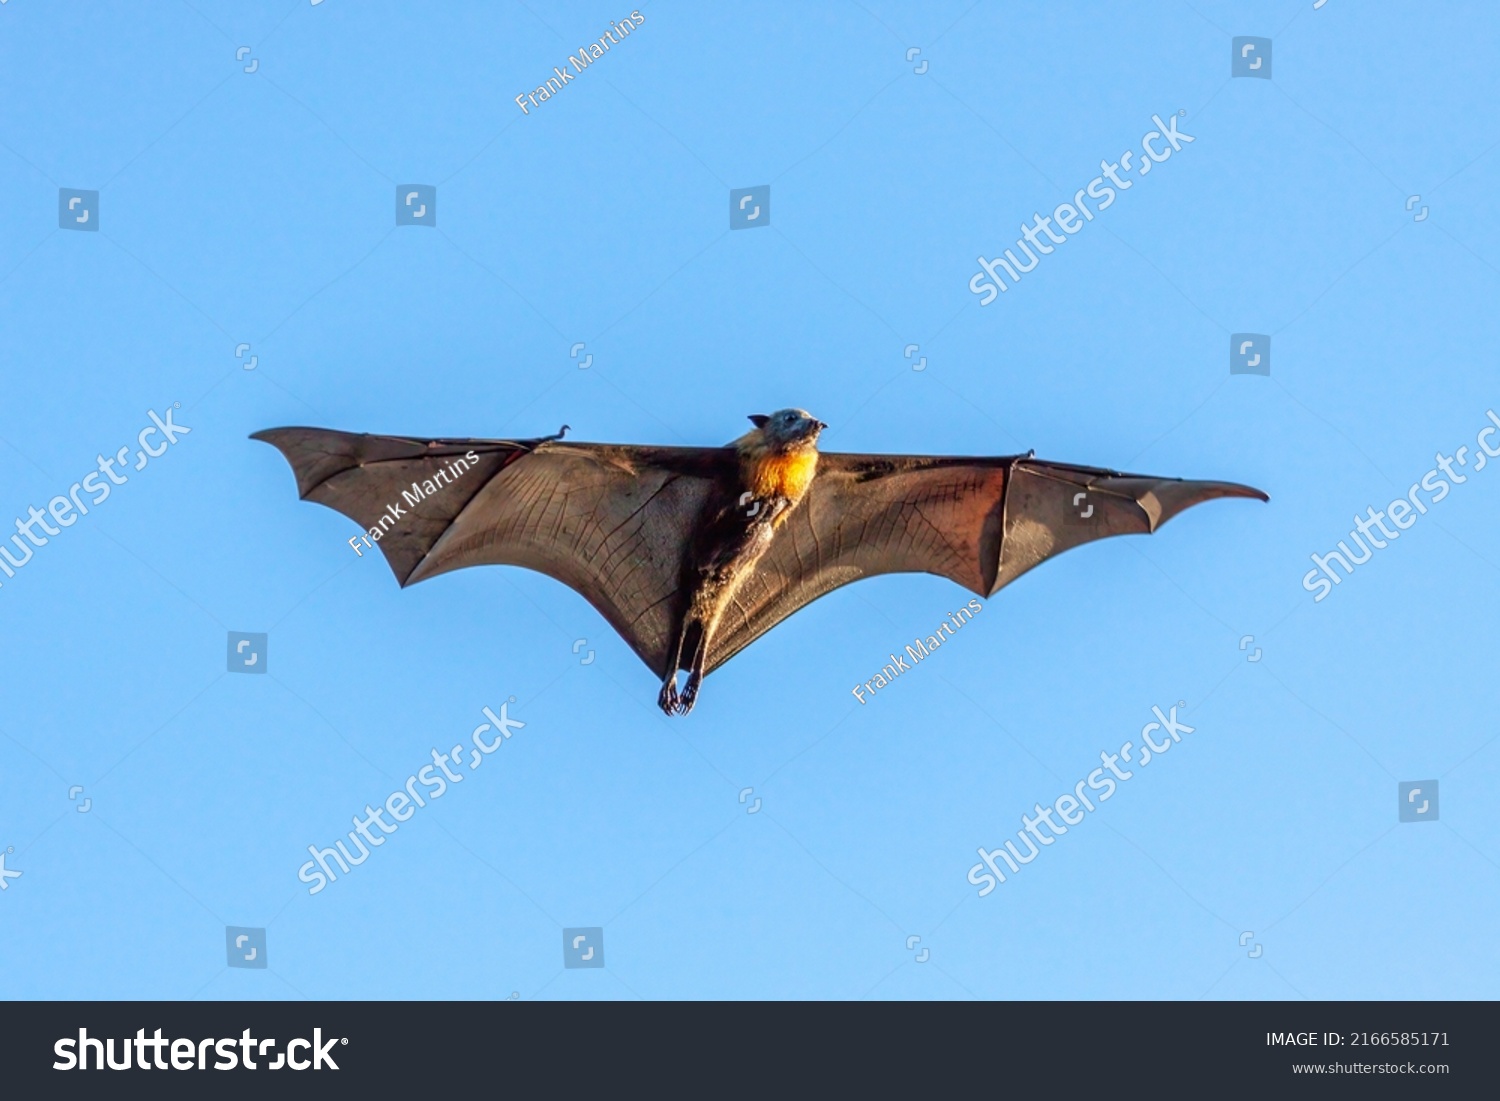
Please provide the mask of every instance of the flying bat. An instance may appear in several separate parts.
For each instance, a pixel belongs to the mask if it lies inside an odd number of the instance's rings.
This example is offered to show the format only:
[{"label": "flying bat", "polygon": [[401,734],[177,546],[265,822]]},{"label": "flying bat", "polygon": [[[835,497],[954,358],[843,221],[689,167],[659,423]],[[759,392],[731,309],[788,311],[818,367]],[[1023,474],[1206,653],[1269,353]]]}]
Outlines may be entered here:
[{"label": "flying bat", "polygon": [[[1257,489],[1235,483],[1168,479],[1037,460],[1032,453],[1002,457],[953,457],[819,453],[816,441],[827,426],[799,408],[752,416],[753,429],[724,447],[671,447],[565,442],[567,427],[553,436],[514,440],[426,439],[293,427],[262,430],[251,437],[277,446],[294,470],[300,495],[341,512],[366,529],[356,541],[378,546],[402,587],[460,568],[490,564],[530,567],[573,588],[597,609],[662,683],[657,704],[669,715],[690,712],[704,677],[807,603],[854,580],[890,573],[917,572],[946,577],[986,599],[1045,559],[1080,544],[1116,534],[1149,533],[1194,504],[1221,497],[1269,498]],[[676,682],[681,669],[689,674],[680,693]]]}]

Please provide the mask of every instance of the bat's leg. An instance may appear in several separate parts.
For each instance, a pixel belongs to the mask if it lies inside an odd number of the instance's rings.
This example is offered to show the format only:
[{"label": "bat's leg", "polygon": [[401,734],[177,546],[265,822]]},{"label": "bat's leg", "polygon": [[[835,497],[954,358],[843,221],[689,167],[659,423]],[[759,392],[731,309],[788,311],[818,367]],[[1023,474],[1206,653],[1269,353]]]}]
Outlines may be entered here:
[{"label": "bat's leg", "polygon": [[710,639],[717,622],[717,615],[709,622],[701,625],[689,668],[689,673],[682,692],[678,696],[675,711],[679,714],[686,715],[692,710],[702,680]]},{"label": "bat's leg", "polygon": [[658,705],[663,712],[670,716],[676,712],[679,698],[676,688],[677,671],[673,668],[664,681],[658,697]]},{"label": "bat's leg", "polygon": [[689,674],[682,692],[679,696],[676,708],[678,714],[686,715],[691,711],[694,705],[701,680],[701,672],[697,669],[693,669]]},{"label": "bat's leg", "polygon": [[677,644],[658,698],[658,706],[669,716],[679,711],[680,698],[676,688],[677,671],[681,668],[683,652],[689,631],[694,627],[694,621],[690,619],[685,621],[678,634]]},{"label": "bat's leg", "polygon": [[[668,682],[664,684],[658,703],[666,713],[685,715],[691,711],[701,682],[710,638],[718,621],[723,586],[714,579],[702,587],[695,595],[679,636]],[[691,646],[692,656],[688,665],[689,674],[681,694],[676,691],[675,681],[677,671],[683,667],[683,654]]]},{"label": "bat's leg", "polygon": [[[778,497],[759,502],[758,514],[717,551],[709,566],[705,569],[703,582],[694,595],[688,620],[697,627],[687,681],[676,701],[675,713],[685,715],[692,710],[703,677],[710,643],[723,613],[744,579],[753,569],[769,545],[776,521],[791,504],[786,498]],[[677,658],[680,668],[682,645]]]}]

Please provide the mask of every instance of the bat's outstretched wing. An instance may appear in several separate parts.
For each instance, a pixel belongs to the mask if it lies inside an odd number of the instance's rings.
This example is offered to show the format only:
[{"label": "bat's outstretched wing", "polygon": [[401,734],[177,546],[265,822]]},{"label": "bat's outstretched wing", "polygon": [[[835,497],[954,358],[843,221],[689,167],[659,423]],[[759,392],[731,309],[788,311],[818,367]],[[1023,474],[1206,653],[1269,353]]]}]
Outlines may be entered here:
[{"label": "bat's outstretched wing", "polygon": [[1047,558],[1085,542],[1114,535],[1151,532],[1189,506],[1220,497],[1268,498],[1259,490],[1231,483],[1166,479],[1041,461],[1028,456],[997,458],[906,457],[824,453],[808,495],[782,526],[768,551],[727,610],[707,656],[706,671],[720,665],[772,627],[814,599],[854,580],[888,573],[921,572],[946,577],[986,598]]},{"label": "bat's outstretched wing", "polygon": [[[737,479],[737,459],[730,448],[677,448],[565,443],[554,439],[507,440],[423,439],[346,433],[312,428],[279,428],[254,434],[280,449],[294,469],[300,495],[348,515],[368,530],[403,587],[466,565],[498,564],[528,567],[561,581],[587,598],[654,672],[664,677],[684,611],[686,562],[699,527]],[[1156,478],[1039,461],[1031,457],[957,458],[823,454],[811,488],[735,595],[712,641],[705,668],[711,671],[809,601],[852,581],[885,573],[924,572],[946,577],[986,597],[1050,556],[1091,540],[1119,534],[1148,533],[1193,504],[1220,497],[1266,497],[1244,485]]]},{"label": "bat's outstretched wing", "polygon": [[485,564],[520,565],[551,576],[584,595],[656,674],[663,675],[681,618],[683,563],[701,514],[737,469],[733,451],[725,448],[672,448],[563,443],[554,439],[511,440],[421,439],[348,433],[312,428],[277,428],[252,436],[278,447],[294,469],[300,495],[341,512],[368,530],[382,528],[377,544],[403,587],[461,567]]}]

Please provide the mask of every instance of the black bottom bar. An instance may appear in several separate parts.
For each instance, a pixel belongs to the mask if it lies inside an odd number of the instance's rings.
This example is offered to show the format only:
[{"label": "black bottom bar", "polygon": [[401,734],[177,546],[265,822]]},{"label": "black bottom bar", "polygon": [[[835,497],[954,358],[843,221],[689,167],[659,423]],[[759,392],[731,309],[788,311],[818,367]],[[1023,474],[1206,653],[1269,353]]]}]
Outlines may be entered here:
[{"label": "black bottom bar", "polygon": [[966,1087],[994,1091],[1037,1090],[1042,1098],[1096,1096],[1131,1087],[1170,1088],[1172,1096],[1239,1097],[1289,1090],[1295,1096],[1477,1096],[1494,1082],[1487,1055],[1500,1016],[1493,1002],[1295,1002],[739,1003],[306,1002],[11,1002],[0,1044],[8,1096],[112,1096],[121,1077],[154,1096],[311,1096],[370,1088],[376,1095],[470,1093],[475,1088],[557,1093],[635,1085],[665,1096],[849,1094],[857,1089],[922,1097]]}]

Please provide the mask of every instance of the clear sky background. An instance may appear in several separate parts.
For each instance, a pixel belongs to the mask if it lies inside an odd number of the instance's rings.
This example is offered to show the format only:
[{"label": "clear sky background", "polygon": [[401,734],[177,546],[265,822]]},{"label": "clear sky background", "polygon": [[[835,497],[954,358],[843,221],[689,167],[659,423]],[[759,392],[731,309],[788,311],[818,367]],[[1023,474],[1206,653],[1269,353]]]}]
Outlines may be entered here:
[{"label": "clear sky background", "polygon": [[[1500,993],[1493,920],[1500,898],[1499,468],[1477,472],[1321,602],[1301,587],[1310,561],[1476,435],[1500,400],[1495,360],[1500,240],[1494,5],[1348,2],[1096,4],[643,4],[636,32],[528,115],[513,103],[630,6],[194,0],[148,4],[9,1],[0,19],[0,527],[67,489],[167,409],[190,431],[0,586],[0,853],[0,995],[15,998],[1491,998]],[[849,690],[969,596],[938,577],[881,577],[820,599],[709,678],[693,715],[668,721],[654,709],[657,682],[580,596],[514,568],[462,570],[402,592],[380,558],[350,551],[351,521],[298,498],[285,461],[249,433],[285,423],[425,436],[534,437],[570,423],[575,439],[716,445],[745,430],[745,415],[790,405],[828,421],[825,450],[1039,456],[1153,474],[1246,481],[1273,498],[1202,505],[1151,537],[1105,540],[1058,557],[1002,592],[942,650],[861,706]],[[307,857],[514,695],[515,738],[317,896],[296,878]],[[965,878],[976,862],[1175,701],[1194,732],[985,898]],[[1193,138],[988,307],[969,292],[977,256],[994,256],[1172,113]],[[1272,38],[1272,79],[1230,78],[1233,36]],[[397,184],[436,185],[437,227],[395,225]],[[228,632],[268,632],[264,676],[226,671]],[[1230,335],[1270,334],[1270,375],[1230,375]],[[59,229],[59,188],[98,190],[97,233]],[[770,185],[769,225],[729,230],[730,189]],[[1439,780],[1438,820],[1398,822],[1398,783]],[[564,968],[564,928],[602,927],[604,968]],[[266,929],[264,969],[227,967],[226,926]]]}]

